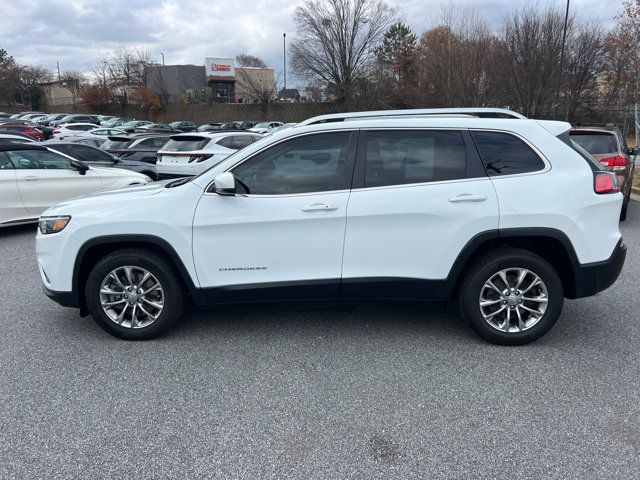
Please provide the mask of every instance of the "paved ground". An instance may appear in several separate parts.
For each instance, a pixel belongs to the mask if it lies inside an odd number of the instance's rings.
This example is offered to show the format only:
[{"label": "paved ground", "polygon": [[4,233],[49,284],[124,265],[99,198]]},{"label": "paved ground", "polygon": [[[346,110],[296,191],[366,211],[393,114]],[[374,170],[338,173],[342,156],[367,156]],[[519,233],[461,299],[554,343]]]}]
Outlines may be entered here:
[{"label": "paved ground", "polygon": [[593,298],[567,302],[562,318],[551,333],[531,346],[511,348],[493,346],[479,340],[452,314],[441,308],[429,313],[419,304],[282,305],[254,306],[191,313],[168,338],[144,343],[127,343],[108,336],[89,319],[53,304],[42,294],[34,261],[33,228],[0,230],[0,478],[225,478],[322,479],[345,478],[581,478],[639,478],[640,462],[640,204],[634,203],[623,229],[629,247],[628,262],[616,286]]}]

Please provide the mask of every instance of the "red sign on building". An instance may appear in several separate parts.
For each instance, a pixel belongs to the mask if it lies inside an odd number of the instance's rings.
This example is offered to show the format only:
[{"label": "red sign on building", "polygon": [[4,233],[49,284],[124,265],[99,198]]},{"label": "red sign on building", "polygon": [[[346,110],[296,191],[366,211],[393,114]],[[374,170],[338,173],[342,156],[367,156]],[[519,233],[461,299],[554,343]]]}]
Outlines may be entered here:
[{"label": "red sign on building", "polygon": [[229,71],[231,70],[231,66],[226,64],[212,64],[212,70],[215,71]]}]

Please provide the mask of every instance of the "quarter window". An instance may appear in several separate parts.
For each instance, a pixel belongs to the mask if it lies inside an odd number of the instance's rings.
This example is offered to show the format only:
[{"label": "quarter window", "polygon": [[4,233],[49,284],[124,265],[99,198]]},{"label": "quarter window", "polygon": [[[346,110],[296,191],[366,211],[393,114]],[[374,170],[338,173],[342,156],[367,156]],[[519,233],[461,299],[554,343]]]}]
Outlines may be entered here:
[{"label": "quarter window", "polygon": [[251,194],[290,194],[341,190],[350,188],[352,168],[348,153],[350,132],[332,132],[298,137],[276,145],[261,153],[235,168],[233,172],[241,187]]},{"label": "quarter window", "polygon": [[507,133],[497,132],[472,131],[472,135],[488,175],[493,176],[509,175],[533,172],[544,169],[544,163],[536,153],[527,145],[521,140],[515,136]]},{"label": "quarter window", "polygon": [[452,131],[416,131],[370,131],[366,133],[365,187],[370,187],[453,180],[466,177],[466,146],[460,132]]}]

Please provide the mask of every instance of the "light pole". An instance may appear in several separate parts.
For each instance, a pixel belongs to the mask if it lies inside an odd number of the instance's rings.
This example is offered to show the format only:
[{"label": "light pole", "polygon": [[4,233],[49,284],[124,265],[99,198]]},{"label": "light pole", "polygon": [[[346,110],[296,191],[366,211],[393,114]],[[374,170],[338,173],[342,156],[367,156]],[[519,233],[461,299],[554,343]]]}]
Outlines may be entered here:
[{"label": "light pole", "polygon": [[555,99],[555,109],[554,116],[556,120],[558,116],[559,98],[560,90],[562,75],[564,59],[565,47],[568,19],[570,0],[567,0],[562,41],[560,62],[558,76],[556,92]]},{"label": "light pole", "polygon": [[162,59],[162,63],[163,67],[165,65],[165,61],[164,54],[165,53],[161,52]]},{"label": "light pole", "polygon": [[[286,90],[286,33],[283,33],[283,66],[284,86],[284,90]],[[286,95],[286,92],[283,92],[284,95]]]}]

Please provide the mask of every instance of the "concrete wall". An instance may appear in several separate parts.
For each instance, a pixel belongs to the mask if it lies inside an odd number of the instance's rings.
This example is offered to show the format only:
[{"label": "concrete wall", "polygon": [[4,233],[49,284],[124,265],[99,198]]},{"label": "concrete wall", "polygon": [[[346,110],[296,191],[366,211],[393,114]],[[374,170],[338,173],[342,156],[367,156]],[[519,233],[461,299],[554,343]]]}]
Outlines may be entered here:
[{"label": "concrete wall", "polygon": [[205,75],[205,67],[193,65],[169,65],[150,67],[147,76],[147,86],[156,91],[165,102],[181,101],[182,97],[187,89],[198,88],[202,88],[207,86]]}]

